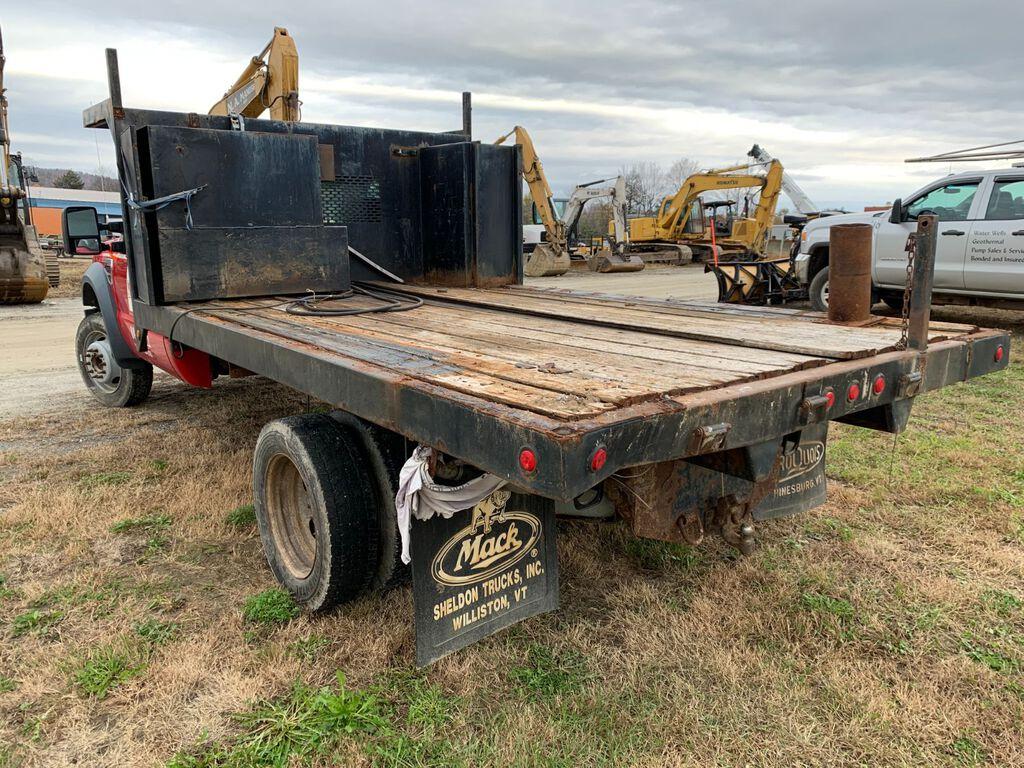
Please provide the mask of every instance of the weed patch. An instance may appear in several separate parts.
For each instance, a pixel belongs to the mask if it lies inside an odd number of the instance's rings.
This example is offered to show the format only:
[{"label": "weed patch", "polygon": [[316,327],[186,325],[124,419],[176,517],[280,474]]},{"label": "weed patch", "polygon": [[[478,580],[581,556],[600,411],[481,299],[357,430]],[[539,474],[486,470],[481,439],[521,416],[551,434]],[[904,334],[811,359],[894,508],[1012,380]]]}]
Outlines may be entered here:
[{"label": "weed patch", "polygon": [[155,514],[139,518],[126,518],[112,525],[110,529],[112,533],[124,533],[138,531],[157,531],[165,529],[171,525],[171,516],[164,514]]},{"label": "weed patch", "polygon": [[33,609],[17,616],[12,623],[12,633],[15,638],[31,632],[41,633],[61,621],[65,614],[61,611],[45,611],[38,609]]},{"label": "weed patch", "polygon": [[89,653],[73,672],[73,683],[81,694],[99,699],[104,699],[113,688],[141,674],[147,666],[138,649],[127,643],[102,646]]},{"label": "weed patch", "polygon": [[232,510],[227,514],[226,519],[229,524],[237,528],[248,528],[256,524],[256,519],[254,505],[250,503],[238,507]]},{"label": "weed patch", "polygon": [[577,690],[582,686],[589,676],[587,661],[585,657],[574,651],[555,653],[548,647],[538,644],[531,644],[527,650],[525,664],[512,667],[509,672],[510,680],[522,691],[531,697],[551,697]]},{"label": "weed patch", "polygon": [[258,625],[279,625],[287,622],[299,615],[300,611],[289,593],[281,589],[273,588],[249,597],[245,601],[242,612],[245,621]]},{"label": "weed patch", "polygon": [[135,634],[145,642],[153,646],[162,646],[168,644],[179,634],[180,624],[173,622],[164,622],[152,618],[135,625]]},{"label": "weed patch", "polygon": [[223,745],[213,745],[190,754],[179,754],[170,761],[167,768],[259,768],[265,766],[309,765],[315,758],[329,756],[344,738],[357,733],[370,733],[387,725],[375,696],[360,691],[346,689],[344,673],[337,672],[337,688],[327,687],[315,689],[296,682],[287,698],[258,702],[248,711],[234,718],[243,731],[235,742]]},{"label": "weed patch", "polygon": [[126,483],[132,478],[132,472],[128,471],[105,471],[83,475],[79,480],[80,486],[88,489],[106,486],[118,486]]}]

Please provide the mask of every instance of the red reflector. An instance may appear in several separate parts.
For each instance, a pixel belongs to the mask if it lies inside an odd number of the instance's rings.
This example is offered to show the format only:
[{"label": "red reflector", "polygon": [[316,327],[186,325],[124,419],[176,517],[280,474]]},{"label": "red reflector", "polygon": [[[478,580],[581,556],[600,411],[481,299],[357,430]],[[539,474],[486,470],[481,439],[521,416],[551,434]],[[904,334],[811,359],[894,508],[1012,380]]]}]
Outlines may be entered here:
[{"label": "red reflector", "polygon": [[830,390],[826,391],[824,396],[825,396],[827,403],[827,407],[830,408],[834,406],[836,400],[834,391]]},{"label": "red reflector", "polygon": [[886,385],[885,377],[882,375],[878,375],[875,379],[873,383],[873,390],[874,394],[879,395],[883,393],[885,389]]},{"label": "red reflector", "polygon": [[847,396],[847,399],[852,402],[857,400],[860,396],[860,388],[858,384],[854,383],[849,385]]},{"label": "red reflector", "polygon": [[532,472],[536,469],[537,463],[536,457],[533,451],[529,449],[523,449],[519,455],[519,463],[522,469],[527,472]]},{"label": "red reflector", "polygon": [[606,462],[607,458],[607,451],[603,448],[598,448],[593,454],[590,461],[590,467],[591,471],[596,472],[602,469]]},{"label": "red reflector", "polygon": [[1005,353],[1004,346],[1000,345],[995,352],[994,358],[997,363],[1001,362],[1004,357]]}]

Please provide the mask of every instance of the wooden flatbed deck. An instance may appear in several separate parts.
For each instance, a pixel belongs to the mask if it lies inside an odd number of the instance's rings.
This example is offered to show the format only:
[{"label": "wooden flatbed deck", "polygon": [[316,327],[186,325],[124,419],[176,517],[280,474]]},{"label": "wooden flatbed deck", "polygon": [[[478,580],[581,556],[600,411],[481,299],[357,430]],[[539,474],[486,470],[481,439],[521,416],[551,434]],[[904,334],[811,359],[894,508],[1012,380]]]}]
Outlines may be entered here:
[{"label": "wooden flatbed deck", "polygon": [[[604,295],[518,286],[496,289],[461,289],[403,285],[401,290],[424,298],[424,305],[411,311],[335,317],[298,316],[284,311],[287,297],[154,307],[136,305],[136,323],[181,343],[297,389],[421,443],[432,445],[541,495],[569,500],[620,468],[684,457],[709,450],[693,441],[702,430],[714,427],[728,432],[716,450],[782,438],[809,423],[801,405],[807,397],[830,390],[845,395],[853,382],[859,384],[859,398],[837,397],[826,418],[843,420],[907,397],[899,383],[913,372],[923,392],[1006,366],[1008,357],[993,361],[996,348],[1009,342],[1006,334],[965,325],[932,323],[927,355],[896,348],[902,336],[899,319],[874,318],[868,327],[843,327],[826,324],[819,313],[781,308],[759,308]],[[534,450],[540,462],[536,472],[522,474],[515,457],[525,445]],[[588,470],[588,457],[599,447],[607,448],[608,462],[599,473]],[[889,383],[882,394],[872,392],[871,383],[881,375]],[[371,304],[371,299],[344,299],[345,308]]]},{"label": "wooden flatbed deck", "polygon": [[[821,314],[787,309],[738,308],[713,304],[607,296],[522,287],[487,290],[403,286],[403,291],[423,297],[425,305],[412,311],[336,317],[316,317],[287,314],[278,299],[221,301],[187,307],[203,317],[264,332],[335,355],[384,365],[406,377],[561,420],[576,420],[648,400],[711,389],[892,351],[900,338],[899,320],[881,319],[872,327],[840,327],[823,323]],[[975,333],[973,326],[933,323],[932,341]],[[370,306],[366,298],[352,298],[337,306]]]}]

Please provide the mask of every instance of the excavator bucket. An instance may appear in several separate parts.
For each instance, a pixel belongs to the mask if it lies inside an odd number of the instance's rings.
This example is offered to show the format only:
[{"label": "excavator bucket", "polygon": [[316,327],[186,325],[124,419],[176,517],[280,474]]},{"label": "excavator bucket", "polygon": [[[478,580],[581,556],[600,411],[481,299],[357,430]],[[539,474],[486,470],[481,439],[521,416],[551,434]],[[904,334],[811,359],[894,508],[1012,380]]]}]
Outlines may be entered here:
[{"label": "excavator bucket", "polygon": [[634,272],[645,269],[645,263],[642,258],[634,254],[619,254],[605,247],[593,255],[588,261],[589,266],[592,271],[605,273]]},{"label": "excavator bucket", "polygon": [[559,276],[566,273],[571,268],[571,260],[567,251],[557,252],[547,243],[539,243],[531,253],[527,254],[527,259],[524,269],[524,274],[529,277]]},{"label": "excavator bucket", "polygon": [[50,284],[46,258],[37,241],[33,227],[26,227],[19,224],[0,224],[0,304],[38,303],[46,297]]}]

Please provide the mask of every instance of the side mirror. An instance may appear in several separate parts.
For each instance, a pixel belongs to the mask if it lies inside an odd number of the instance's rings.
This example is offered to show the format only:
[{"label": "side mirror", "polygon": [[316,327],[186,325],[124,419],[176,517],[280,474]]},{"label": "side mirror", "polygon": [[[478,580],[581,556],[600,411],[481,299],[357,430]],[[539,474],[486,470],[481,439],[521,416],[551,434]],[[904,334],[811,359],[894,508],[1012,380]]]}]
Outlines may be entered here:
[{"label": "side mirror", "polygon": [[898,198],[894,200],[889,216],[889,222],[895,224],[903,223],[904,218],[904,212],[901,198]]},{"label": "side mirror", "polygon": [[98,255],[101,251],[101,245],[99,227],[96,209],[92,207],[67,207],[62,214],[62,235],[65,252],[69,254],[86,255]]}]

